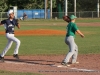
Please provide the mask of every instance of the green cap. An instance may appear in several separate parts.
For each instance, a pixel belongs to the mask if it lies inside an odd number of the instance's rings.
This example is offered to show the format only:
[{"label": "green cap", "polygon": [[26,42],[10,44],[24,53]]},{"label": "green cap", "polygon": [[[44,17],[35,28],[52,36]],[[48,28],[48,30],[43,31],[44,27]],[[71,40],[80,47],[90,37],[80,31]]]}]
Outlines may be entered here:
[{"label": "green cap", "polygon": [[72,15],[70,17],[71,20],[77,18],[76,16]]}]

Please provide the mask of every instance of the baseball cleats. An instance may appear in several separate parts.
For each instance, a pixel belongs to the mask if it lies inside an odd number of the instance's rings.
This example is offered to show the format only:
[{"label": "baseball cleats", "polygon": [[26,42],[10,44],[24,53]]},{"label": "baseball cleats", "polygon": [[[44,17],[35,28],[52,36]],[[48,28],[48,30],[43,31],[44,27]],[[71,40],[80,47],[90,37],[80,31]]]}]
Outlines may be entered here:
[{"label": "baseball cleats", "polygon": [[75,63],[71,63],[74,64],[79,64],[79,62],[73,62]]},{"label": "baseball cleats", "polygon": [[13,57],[17,59],[18,61],[19,59],[19,58],[18,54],[14,54]]},{"label": "baseball cleats", "polygon": [[0,62],[4,62],[4,57],[1,57],[0,55]]},{"label": "baseball cleats", "polygon": [[79,64],[78,60],[77,62],[69,62],[72,64]]},{"label": "baseball cleats", "polygon": [[61,64],[64,66],[70,67],[68,66],[71,66],[67,63],[63,61]]}]

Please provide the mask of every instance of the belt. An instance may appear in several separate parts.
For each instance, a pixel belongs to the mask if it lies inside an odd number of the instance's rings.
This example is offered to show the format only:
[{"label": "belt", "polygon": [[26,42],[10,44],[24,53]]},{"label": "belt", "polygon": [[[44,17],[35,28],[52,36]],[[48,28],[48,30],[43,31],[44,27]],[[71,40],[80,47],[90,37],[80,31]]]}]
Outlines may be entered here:
[{"label": "belt", "polygon": [[15,34],[12,32],[7,32],[7,33],[11,34]]}]

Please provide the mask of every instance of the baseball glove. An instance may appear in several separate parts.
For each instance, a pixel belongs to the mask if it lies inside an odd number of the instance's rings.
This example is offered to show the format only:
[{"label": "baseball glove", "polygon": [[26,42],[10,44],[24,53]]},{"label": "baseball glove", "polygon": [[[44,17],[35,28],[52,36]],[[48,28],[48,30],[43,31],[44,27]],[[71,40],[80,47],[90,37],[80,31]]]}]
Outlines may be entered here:
[{"label": "baseball glove", "polygon": [[63,16],[63,20],[69,23],[71,20],[69,16]]}]

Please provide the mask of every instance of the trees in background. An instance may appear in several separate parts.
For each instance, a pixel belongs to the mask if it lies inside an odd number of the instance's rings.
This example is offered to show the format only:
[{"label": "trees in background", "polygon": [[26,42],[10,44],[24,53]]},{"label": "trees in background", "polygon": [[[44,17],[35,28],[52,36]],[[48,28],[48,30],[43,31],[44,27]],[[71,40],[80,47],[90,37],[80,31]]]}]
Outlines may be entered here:
[{"label": "trees in background", "polygon": [[7,0],[0,0],[0,12],[4,11],[8,9],[7,2]]},{"label": "trees in background", "polygon": [[97,9],[97,1],[99,0],[77,0],[77,11],[96,11]]},{"label": "trees in background", "polygon": [[[0,0],[0,12],[5,11],[7,11],[8,10],[10,6],[17,6],[19,10],[20,9],[43,9],[44,7],[44,1],[46,0]],[[97,10],[97,0],[77,0],[77,6],[76,4],[77,8],[77,11],[93,11]],[[52,0],[53,2],[53,12],[64,11],[64,3],[65,5],[64,0]],[[74,10],[74,0],[68,0],[68,10],[69,12],[73,12]],[[48,0],[48,10],[50,7],[50,0]]]}]

